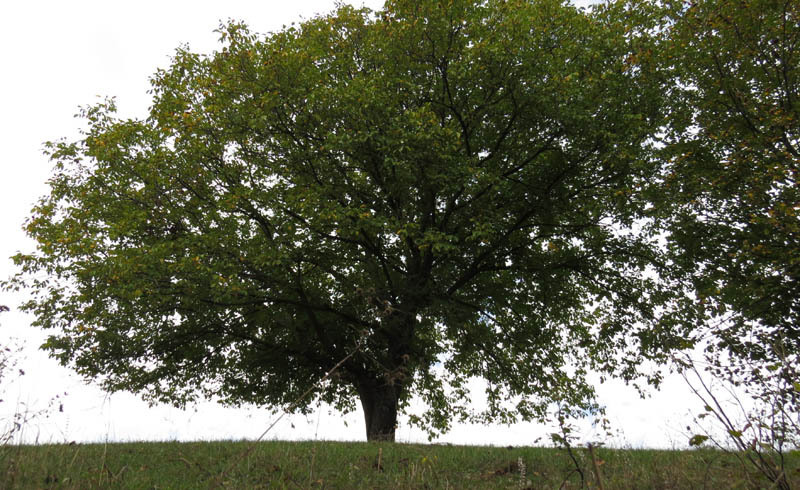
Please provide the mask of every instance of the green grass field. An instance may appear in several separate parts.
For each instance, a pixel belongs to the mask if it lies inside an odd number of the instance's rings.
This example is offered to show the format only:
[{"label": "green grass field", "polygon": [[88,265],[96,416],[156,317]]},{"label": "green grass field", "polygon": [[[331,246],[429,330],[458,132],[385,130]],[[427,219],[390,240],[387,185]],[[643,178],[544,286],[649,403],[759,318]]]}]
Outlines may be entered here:
[{"label": "green grass field", "polygon": [[[402,489],[543,488],[581,488],[582,481],[574,463],[564,449],[527,447],[509,448],[466,446],[326,442],[276,442],[245,442],[177,442],[10,446],[0,447],[0,488],[120,488],[153,489],[206,488],[397,488]],[[739,462],[736,455],[708,449],[684,451],[596,449],[595,459],[600,475],[599,480],[593,470],[594,464],[586,448],[574,448],[573,452],[584,474],[586,488],[599,488],[600,482],[606,489],[629,488],[706,488],[718,490],[732,488],[770,488],[769,482]],[[800,454],[789,454],[787,474],[794,487],[800,487]]]}]

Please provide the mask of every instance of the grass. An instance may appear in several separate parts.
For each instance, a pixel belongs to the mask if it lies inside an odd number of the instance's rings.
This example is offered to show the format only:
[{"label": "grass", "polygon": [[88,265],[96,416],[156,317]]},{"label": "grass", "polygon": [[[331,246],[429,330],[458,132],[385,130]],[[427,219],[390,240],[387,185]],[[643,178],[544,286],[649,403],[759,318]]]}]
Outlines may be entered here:
[{"label": "grass", "polygon": [[[499,488],[581,488],[581,479],[570,457],[561,449],[529,447],[512,448],[400,444],[325,442],[259,442],[248,454],[249,442],[190,442],[128,443],[16,446],[0,447],[0,488],[48,488],[71,489],[108,488],[164,489],[197,488],[390,488],[394,489]],[[685,451],[599,449],[594,450],[604,488],[669,488],[770,488],[768,482],[740,464],[735,455],[708,449]],[[599,488],[587,449],[573,449],[586,479],[586,487]],[[793,453],[788,462],[790,484],[800,488],[800,454]]]}]

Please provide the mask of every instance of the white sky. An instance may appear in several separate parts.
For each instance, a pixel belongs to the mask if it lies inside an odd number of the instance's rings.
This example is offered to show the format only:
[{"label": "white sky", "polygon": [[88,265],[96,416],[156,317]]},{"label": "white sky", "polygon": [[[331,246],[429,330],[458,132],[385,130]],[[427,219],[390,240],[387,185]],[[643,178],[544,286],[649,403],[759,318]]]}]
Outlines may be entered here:
[{"label": "white sky", "polygon": [[[144,0],[136,2],[31,0],[0,2],[0,67],[0,211],[0,278],[6,278],[15,271],[8,257],[19,251],[32,251],[33,245],[20,229],[35,200],[45,193],[50,164],[41,154],[42,142],[63,137],[75,139],[81,122],[73,117],[79,105],[93,104],[99,96],[116,96],[120,117],[143,117],[150,102],[148,78],[159,67],[166,67],[176,47],[187,42],[193,51],[210,52],[216,48],[218,36],[212,31],[227,19],[245,20],[253,32],[263,33],[280,29],[282,25],[333,9],[333,0],[255,1]],[[24,296],[0,292],[0,302],[13,310],[0,316],[0,346],[8,345],[12,337],[26,349],[18,357],[27,375],[14,379],[13,374],[0,382],[0,417],[7,417],[10,411],[45,409],[51,397],[66,391],[63,412],[51,411],[50,418],[39,418],[29,425],[24,439],[39,442],[234,439],[258,437],[274,417],[262,408],[226,409],[209,402],[185,412],[166,406],[151,407],[127,393],[108,395],[83,381],[36,349],[44,339],[44,333],[29,326],[33,319],[14,310]],[[668,379],[661,393],[642,401],[633,390],[615,382],[599,387],[600,401],[608,407],[608,415],[618,435],[611,444],[639,447],[685,447],[686,410],[697,406],[680,379]],[[267,439],[324,439],[361,440],[365,439],[361,412],[343,417],[324,408],[311,417],[286,417],[267,435]],[[459,426],[437,441],[465,444],[524,445],[553,430],[536,424],[521,424],[514,426]],[[397,438],[402,441],[427,441],[425,434],[409,429],[402,419]],[[362,4],[374,9],[381,8],[382,0],[366,0]],[[585,439],[603,439],[588,429],[583,434]],[[8,419],[0,421],[1,435]]]}]

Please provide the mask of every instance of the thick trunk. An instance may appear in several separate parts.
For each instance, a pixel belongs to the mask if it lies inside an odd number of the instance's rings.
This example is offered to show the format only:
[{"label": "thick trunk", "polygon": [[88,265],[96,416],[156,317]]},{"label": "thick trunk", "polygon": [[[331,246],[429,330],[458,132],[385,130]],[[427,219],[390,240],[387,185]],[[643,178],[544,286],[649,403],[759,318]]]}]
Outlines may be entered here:
[{"label": "thick trunk", "polygon": [[394,442],[397,419],[398,404],[403,387],[399,384],[388,384],[384,381],[371,382],[359,382],[357,388],[364,412],[367,438],[368,441],[387,441]]}]

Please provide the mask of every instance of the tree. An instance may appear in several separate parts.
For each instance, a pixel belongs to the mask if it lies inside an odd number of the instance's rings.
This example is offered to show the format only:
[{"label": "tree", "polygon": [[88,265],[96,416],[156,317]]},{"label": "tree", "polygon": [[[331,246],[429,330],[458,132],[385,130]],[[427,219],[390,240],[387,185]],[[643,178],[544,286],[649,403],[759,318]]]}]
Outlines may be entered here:
[{"label": "tree", "polygon": [[[800,6],[797,2],[777,0],[701,0],[669,2],[671,30],[667,54],[662,60],[675,72],[677,102],[671,112],[671,135],[664,150],[668,160],[665,197],[674,205],[658,207],[666,212],[673,260],[684,266],[711,321],[709,353],[717,368],[727,367],[728,375],[743,377],[755,389],[773,375],[751,368],[755,361],[776,368],[800,352],[800,192],[797,181],[800,169]],[[795,376],[792,366],[786,366],[786,376]],[[789,388],[798,379],[786,379]]]},{"label": "tree", "polygon": [[[685,345],[673,325],[659,318],[671,287],[653,277],[663,263],[653,239],[636,223],[648,213],[643,190],[655,171],[649,141],[662,119],[646,29],[631,28],[630,21],[647,15],[620,5],[587,13],[556,1],[395,1],[378,13],[346,7],[260,39],[236,22],[220,28],[222,50],[207,57],[179,49],[170,67],[153,76],[153,106],[144,120],[118,120],[111,99],[81,112],[88,125],[81,141],[50,144],[55,169],[49,190],[25,226],[38,245],[37,253],[15,256],[22,270],[9,286],[32,288],[34,297],[25,307],[36,315],[35,325],[55,331],[44,346],[60,361],[111,390],[140,391],[147,399],[183,405],[199,396],[218,397],[222,402],[286,406],[352,351],[330,383],[313,389],[313,396],[348,411],[360,398],[369,439],[393,439],[398,414],[418,394],[430,409],[410,419],[433,433],[447,429],[452,419],[505,420],[543,418],[553,399],[576,408],[592,408],[588,368],[634,380],[646,358],[658,360],[671,349]],[[476,414],[468,406],[466,382],[474,376],[488,380],[488,409]]]},{"label": "tree", "polygon": [[705,339],[704,365],[713,377],[739,390],[734,396],[746,419],[741,423],[727,413],[691,362],[683,366],[701,381],[702,391],[692,387],[707,407],[701,417],[711,414],[720,422],[737,449],[743,449],[750,460],[779,487],[787,486],[782,470],[784,449],[797,445],[800,408],[800,381],[797,368],[800,355],[800,191],[797,180],[800,169],[800,5],[790,1],[699,0],[667,2],[669,37],[662,61],[676,81],[668,135],[663,151],[667,177],[662,195],[671,204],[655,206],[663,214],[658,226],[665,226],[673,262],[681,268],[696,292],[695,302],[706,319],[697,333]]}]

